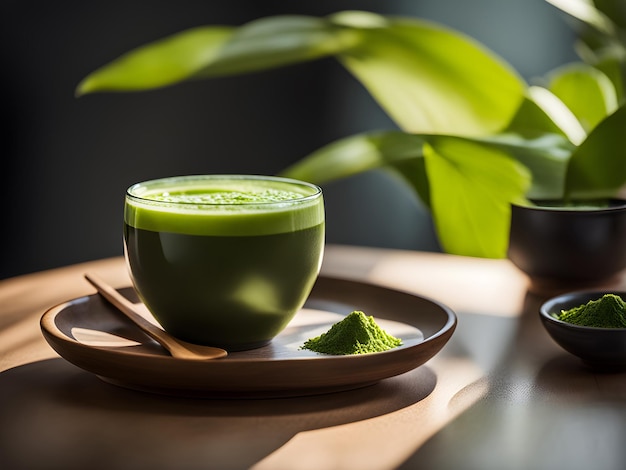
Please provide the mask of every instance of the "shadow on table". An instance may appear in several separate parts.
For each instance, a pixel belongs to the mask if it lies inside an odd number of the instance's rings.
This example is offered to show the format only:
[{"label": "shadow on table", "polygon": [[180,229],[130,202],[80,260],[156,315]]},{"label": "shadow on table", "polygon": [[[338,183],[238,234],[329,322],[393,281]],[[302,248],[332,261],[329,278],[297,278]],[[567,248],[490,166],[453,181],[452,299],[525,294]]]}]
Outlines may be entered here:
[{"label": "shadow on table", "polygon": [[[523,470],[539,468],[546,470],[577,469],[623,470],[626,457],[626,371],[597,372],[584,365],[580,359],[565,352],[555,344],[541,325],[537,309],[546,298],[528,292],[520,316],[506,320],[511,330],[506,347],[492,348],[499,351],[498,357],[492,358],[492,368],[487,370],[488,390],[484,397],[449,423],[423,445],[401,465],[400,469],[426,468],[431,470],[460,468],[471,470]],[[490,329],[499,326],[503,319],[492,319]],[[479,321],[471,316],[463,316],[466,322]],[[464,353],[477,356],[475,348]],[[488,320],[482,317],[483,326]]]},{"label": "shadow on table", "polygon": [[61,359],[51,359],[14,368],[0,374],[0,468],[102,468],[220,468],[248,468],[276,450],[298,433],[372,418],[407,407],[427,397],[435,387],[436,377],[431,369],[424,366],[403,375],[357,390],[309,397],[249,400],[211,400],[166,397],[128,390],[110,385]]},{"label": "shadow on table", "polygon": [[622,368],[616,369],[594,369],[583,363],[579,358],[567,353],[562,353],[547,361],[537,375],[534,386],[536,390],[540,390],[542,395],[551,397],[555,400],[565,398],[569,401],[582,403],[589,402],[609,402],[620,403],[626,410],[626,369]]}]

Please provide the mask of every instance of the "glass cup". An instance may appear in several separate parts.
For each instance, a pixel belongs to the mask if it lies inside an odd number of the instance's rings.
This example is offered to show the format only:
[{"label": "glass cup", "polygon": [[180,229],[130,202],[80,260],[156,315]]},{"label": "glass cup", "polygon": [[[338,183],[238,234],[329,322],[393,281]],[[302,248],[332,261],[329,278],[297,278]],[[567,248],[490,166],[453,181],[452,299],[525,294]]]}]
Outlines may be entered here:
[{"label": "glass cup", "polygon": [[277,177],[245,175],[200,175],[167,178],[137,183],[126,191],[124,218],[124,250],[132,281],[139,296],[163,328],[174,336],[189,342],[220,347],[232,351],[262,347],[282,331],[307,299],[320,270],[324,247],[325,221],[322,191],[319,187],[305,182]]}]

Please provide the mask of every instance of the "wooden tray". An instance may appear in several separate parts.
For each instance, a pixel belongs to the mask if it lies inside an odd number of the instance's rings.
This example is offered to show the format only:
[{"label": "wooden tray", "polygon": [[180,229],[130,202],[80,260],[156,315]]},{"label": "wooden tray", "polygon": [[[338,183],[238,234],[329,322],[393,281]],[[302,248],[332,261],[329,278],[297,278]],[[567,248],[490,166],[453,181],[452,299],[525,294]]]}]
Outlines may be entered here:
[{"label": "wooden tray", "polygon": [[[253,350],[230,353],[226,358],[199,362],[174,359],[159,345],[146,336],[97,294],[74,299],[51,308],[41,318],[42,333],[53,349],[66,360],[110,383],[129,388],[163,394],[181,396],[227,398],[248,398],[301,396],[359,388],[419,367],[439,352],[453,334],[457,321],[453,311],[441,303],[408,293],[364,283],[320,276],[305,306],[283,332],[267,346]],[[359,355],[339,356],[325,355],[299,349],[306,339],[320,334],[353,310],[361,310],[374,317],[382,328],[403,340],[403,346],[384,352]],[[134,290],[129,287],[119,291],[132,301],[138,302]]]}]

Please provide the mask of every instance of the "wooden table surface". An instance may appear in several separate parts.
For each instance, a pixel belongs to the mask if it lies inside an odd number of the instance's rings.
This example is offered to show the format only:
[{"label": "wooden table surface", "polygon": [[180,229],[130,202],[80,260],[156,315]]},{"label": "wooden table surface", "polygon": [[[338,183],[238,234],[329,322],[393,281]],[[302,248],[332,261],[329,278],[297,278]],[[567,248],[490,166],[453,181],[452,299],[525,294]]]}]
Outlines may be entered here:
[{"label": "wooden table surface", "polygon": [[[458,326],[451,340],[437,356],[415,370],[359,390],[310,397],[260,400],[219,400],[171,398],[123,389],[106,383],[60,358],[41,337],[39,318],[51,306],[95,291],[82,277],[84,272],[95,272],[118,288],[131,284],[122,257],[81,264],[0,281],[0,469],[280,469],[501,469],[626,469],[626,373],[595,373],[557,346],[542,328],[537,309],[546,297],[528,292],[528,280],[506,260],[486,260],[431,253],[328,245],[322,272],[333,276],[367,281],[433,298],[451,307],[458,314]],[[626,289],[626,274],[609,287]]]}]

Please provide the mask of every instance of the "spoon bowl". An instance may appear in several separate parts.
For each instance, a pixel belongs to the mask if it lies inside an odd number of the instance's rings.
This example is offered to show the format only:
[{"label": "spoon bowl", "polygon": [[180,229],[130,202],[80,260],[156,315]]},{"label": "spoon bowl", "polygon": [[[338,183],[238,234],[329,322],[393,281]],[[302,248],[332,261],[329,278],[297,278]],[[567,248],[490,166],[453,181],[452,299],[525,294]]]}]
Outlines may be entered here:
[{"label": "spoon bowl", "polygon": [[220,358],[227,356],[227,351],[220,348],[189,343],[176,338],[147,320],[136,310],[135,305],[123,296],[111,286],[94,274],[85,274],[84,276],[87,281],[95,287],[99,294],[114,306],[139,328],[166,349],[174,358],[189,360],[208,360]]}]

